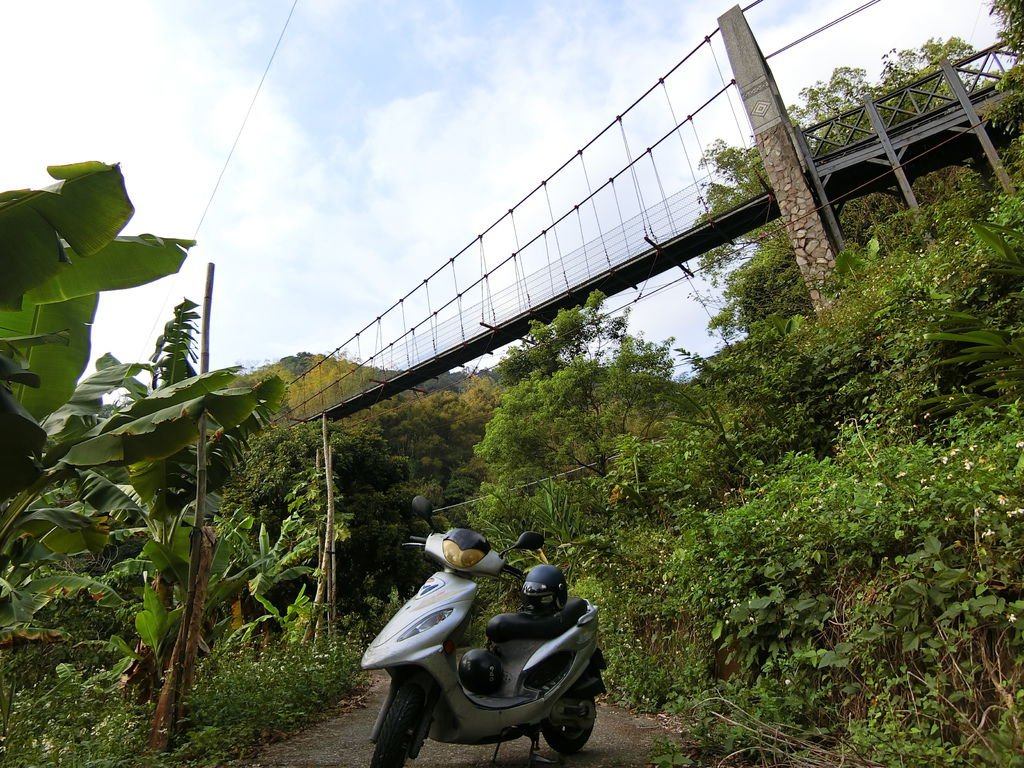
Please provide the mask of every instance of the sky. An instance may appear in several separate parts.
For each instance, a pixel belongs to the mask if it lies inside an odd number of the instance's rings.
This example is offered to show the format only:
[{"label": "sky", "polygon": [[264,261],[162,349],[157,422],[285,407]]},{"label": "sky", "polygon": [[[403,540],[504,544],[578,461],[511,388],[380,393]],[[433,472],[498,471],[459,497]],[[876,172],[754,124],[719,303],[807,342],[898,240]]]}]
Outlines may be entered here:
[{"label": "sky", "polygon": [[[456,253],[619,114],[718,25],[731,0],[583,0],[574,3],[539,0],[300,0],[212,202],[212,192],[292,5],[292,0],[32,0],[0,0],[0,66],[4,70],[5,120],[0,190],[47,186],[46,165],[95,160],[120,163],[137,213],[124,232],[198,239],[180,274],[143,288],[103,295],[93,332],[94,358],[107,351],[124,361],[146,359],[173,306],[186,297],[201,302],[207,262],[217,264],[210,341],[212,366],[255,365],[302,351],[331,352]],[[873,80],[886,52],[956,35],[981,48],[996,41],[987,0],[884,0],[859,15],[770,60],[785,101],[795,104],[800,90],[828,77],[835,66],[862,66]],[[706,330],[709,310],[684,281],[634,305],[631,327],[653,341],[674,336],[677,346],[708,355],[722,342]],[[763,0],[746,15],[763,51],[768,54],[860,5],[862,0]],[[690,81],[677,76],[679,110],[715,85],[707,65]],[[704,143],[719,136],[736,144],[750,125],[723,121],[702,127]],[[624,294],[608,303],[617,307],[634,297]]]}]

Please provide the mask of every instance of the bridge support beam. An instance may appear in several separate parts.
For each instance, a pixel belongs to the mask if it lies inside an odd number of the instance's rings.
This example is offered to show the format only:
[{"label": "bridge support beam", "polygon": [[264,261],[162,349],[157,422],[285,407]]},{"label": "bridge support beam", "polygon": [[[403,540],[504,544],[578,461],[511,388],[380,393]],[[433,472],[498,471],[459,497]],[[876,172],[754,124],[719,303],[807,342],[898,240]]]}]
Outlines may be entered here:
[{"label": "bridge support beam", "polygon": [[718,20],[738,88],[753,130],[753,134],[781,212],[798,264],[816,311],[828,304],[822,290],[825,281],[834,269],[836,252],[843,247],[842,235],[833,210],[827,199],[813,162],[807,155],[806,145],[798,140],[770,69],[739,6],[735,6]]},{"label": "bridge support beam", "polygon": [[1008,194],[1015,194],[1015,188],[985,128],[984,122],[979,117],[959,77],[948,60],[944,58],[941,61],[941,66],[950,87],[970,120],[971,128],[976,135],[990,164],[1004,191]]}]

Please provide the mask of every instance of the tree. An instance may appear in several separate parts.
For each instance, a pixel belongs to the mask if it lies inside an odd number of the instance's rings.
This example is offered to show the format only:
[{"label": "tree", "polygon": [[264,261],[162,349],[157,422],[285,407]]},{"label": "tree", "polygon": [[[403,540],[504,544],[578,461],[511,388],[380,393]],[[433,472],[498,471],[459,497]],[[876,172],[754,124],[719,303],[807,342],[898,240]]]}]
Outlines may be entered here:
[{"label": "tree", "polygon": [[1001,26],[1000,37],[1009,47],[1018,52],[1024,49],[1024,6],[1017,0],[990,0],[990,13],[998,18]]},{"label": "tree", "polygon": [[[405,462],[392,454],[386,442],[374,430],[347,430],[334,423],[328,428],[334,459],[333,469],[337,491],[337,581],[340,612],[364,614],[375,601],[386,600],[394,588],[404,593],[415,586],[420,575],[419,561],[400,555],[400,543],[405,540],[414,521],[408,509],[411,491],[406,484],[407,470]],[[310,482],[323,482],[311,474],[317,449],[321,445],[320,424],[305,423],[289,427],[276,427],[253,439],[245,454],[245,461],[225,489],[221,508],[231,516],[250,515],[265,526],[271,539],[279,535],[291,501],[304,492]],[[319,514],[312,509],[300,511],[307,523],[317,525]],[[316,565],[314,557],[307,564]]]},{"label": "tree", "polygon": [[835,68],[828,81],[819,81],[813,85],[803,88],[800,92],[802,104],[789,107],[790,116],[799,125],[808,126],[828,119],[859,105],[862,99],[871,89],[864,68],[842,66]]},{"label": "tree", "polygon": [[525,344],[510,351],[498,368],[502,381],[510,383],[478,449],[499,481],[508,482],[527,480],[552,471],[584,468],[600,475],[606,474],[618,437],[626,433],[652,438],[671,409],[670,396],[676,386],[672,380],[673,366],[669,352],[671,340],[657,345],[626,333],[628,317],[611,318],[600,312],[604,296],[595,292],[584,307],[561,311],[551,325],[534,324]]},{"label": "tree", "polygon": [[493,379],[486,376],[474,376],[458,384],[456,389],[443,389],[399,400],[397,406],[383,408],[372,416],[394,453],[407,459],[412,480],[418,482],[434,482],[443,492],[445,502],[452,503],[462,501],[475,492],[486,473],[481,460],[475,456],[474,447],[483,438],[485,426],[492,416],[500,393]]}]

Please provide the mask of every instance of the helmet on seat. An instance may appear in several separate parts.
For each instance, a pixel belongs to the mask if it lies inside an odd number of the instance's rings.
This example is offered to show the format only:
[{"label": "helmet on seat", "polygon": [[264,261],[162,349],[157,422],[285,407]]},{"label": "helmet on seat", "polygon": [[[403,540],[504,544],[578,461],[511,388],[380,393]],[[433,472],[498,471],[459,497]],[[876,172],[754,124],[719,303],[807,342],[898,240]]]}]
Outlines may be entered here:
[{"label": "helmet on seat", "polygon": [[478,694],[491,694],[495,692],[501,687],[503,680],[503,668],[500,658],[492,652],[482,648],[478,648],[466,652],[460,661],[458,670],[460,682],[468,691]]},{"label": "helmet on seat", "polygon": [[566,580],[561,570],[553,565],[537,565],[527,573],[522,589],[523,597],[528,608],[538,613],[554,613],[565,607],[568,597]]}]

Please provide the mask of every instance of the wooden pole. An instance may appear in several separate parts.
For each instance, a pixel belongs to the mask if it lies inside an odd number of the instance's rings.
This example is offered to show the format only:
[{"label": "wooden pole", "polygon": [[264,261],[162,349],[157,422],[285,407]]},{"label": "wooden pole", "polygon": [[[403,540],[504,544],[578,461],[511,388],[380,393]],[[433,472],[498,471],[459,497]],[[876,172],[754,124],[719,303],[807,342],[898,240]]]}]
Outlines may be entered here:
[{"label": "wooden pole", "polygon": [[[203,412],[198,419],[197,458],[197,479],[195,513],[191,535],[190,558],[188,590],[172,655],[155,712],[148,746],[155,751],[166,751],[170,746],[177,724],[183,713],[183,703],[191,684],[201,630],[201,623],[212,560],[213,531],[205,526],[205,511],[207,491],[206,416]],[[214,274],[214,263],[208,264],[201,325],[200,354],[200,374],[208,373],[209,365],[209,334]]]},{"label": "wooden pole", "polygon": [[[318,535],[318,565],[319,573],[317,579],[317,587],[313,605],[313,611],[303,639],[308,642],[319,637],[319,631],[322,624],[326,600],[326,572],[329,566],[326,559],[328,551],[326,529],[325,525],[324,539],[320,540]],[[321,464],[322,448],[316,450],[314,482],[318,483],[321,476]]]},{"label": "wooden pole", "polygon": [[327,506],[324,556],[327,605],[326,617],[329,634],[334,632],[335,594],[336,590],[334,569],[335,565],[335,531],[334,527],[335,511],[333,488],[333,455],[329,440],[326,413],[322,416],[322,427],[324,460],[327,494]]}]

